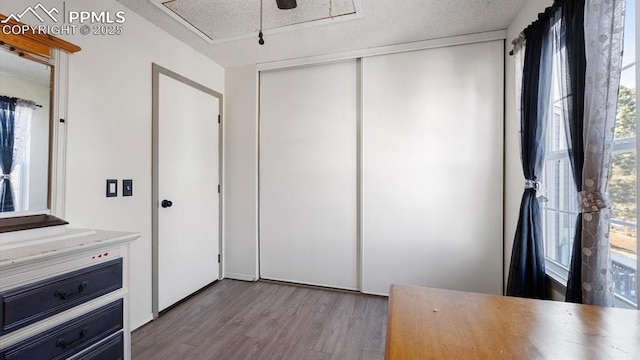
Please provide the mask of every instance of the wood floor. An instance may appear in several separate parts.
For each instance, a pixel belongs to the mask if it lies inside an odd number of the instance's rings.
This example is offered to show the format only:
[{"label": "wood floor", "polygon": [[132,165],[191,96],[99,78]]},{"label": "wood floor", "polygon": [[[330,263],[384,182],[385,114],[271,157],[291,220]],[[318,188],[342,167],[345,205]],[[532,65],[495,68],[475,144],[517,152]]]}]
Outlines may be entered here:
[{"label": "wood floor", "polygon": [[199,360],[203,359],[228,360],[338,360],[383,360],[387,318],[387,298],[264,282],[253,283],[230,280],[223,280],[165,313],[156,320],[133,332],[132,337],[132,360],[158,359]]}]

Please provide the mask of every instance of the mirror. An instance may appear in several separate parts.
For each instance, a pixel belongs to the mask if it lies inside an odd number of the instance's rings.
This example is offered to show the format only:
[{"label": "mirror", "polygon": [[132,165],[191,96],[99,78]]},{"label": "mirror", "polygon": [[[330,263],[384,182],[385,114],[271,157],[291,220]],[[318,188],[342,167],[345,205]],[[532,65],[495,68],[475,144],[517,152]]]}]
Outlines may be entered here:
[{"label": "mirror", "polygon": [[[68,56],[81,50],[78,46],[57,37],[40,32],[37,27],[31,27],[0,13],[0,23],[4,24],[3,29],[18,29],[19,31],[0,31],[0,72],[3,76],[0,80],[0,113],[0,162],[3,168],[0,177],[0,233],[60,225],[68,223],[57,217],[64,217],[66,132],[68,61]],[[14,126],[16,117],[21,126]]]},{"label": "mirror", "polygon": [[49,189],[51,120],[52,78],[53,70],[52,66],[28,59],[4,48],[0,48],[0,125],[4,131],[0,136],[0,213],[21,212],[42,212],[49,210]]}]

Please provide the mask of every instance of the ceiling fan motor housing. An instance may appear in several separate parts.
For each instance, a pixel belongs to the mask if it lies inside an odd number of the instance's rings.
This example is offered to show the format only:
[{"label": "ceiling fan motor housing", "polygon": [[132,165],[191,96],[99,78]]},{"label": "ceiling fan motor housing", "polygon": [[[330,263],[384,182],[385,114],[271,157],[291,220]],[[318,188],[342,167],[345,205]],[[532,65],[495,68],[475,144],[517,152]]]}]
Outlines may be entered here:
[{"label": "ceiling fan motor housing", "polygon": [[297,3],[296,0],[276,0],[278,8],[283,10],[296,8],[297,7]]}]

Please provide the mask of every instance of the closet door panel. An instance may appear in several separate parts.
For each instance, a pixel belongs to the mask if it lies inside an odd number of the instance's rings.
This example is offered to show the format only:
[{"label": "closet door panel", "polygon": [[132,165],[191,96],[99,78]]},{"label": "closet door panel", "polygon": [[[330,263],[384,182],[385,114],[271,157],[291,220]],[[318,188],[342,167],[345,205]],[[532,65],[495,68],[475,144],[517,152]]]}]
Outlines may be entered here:
[{"label": "closet door panel", "polygon": [[357,194],[356,163],[357,122],[356,113],[356,61],[352,61],[283,70],[262,72],[260,78],[260,264],[262,278],[350,289],[357,289],[356,198]]},{"label": "closet door panel", "polygon": [[503,112],[503,41],[489,42],[365,58],[363,64],[363,290],[370,293],[387,294],[391,283],[398,283],[497,294],[502,294]]}]

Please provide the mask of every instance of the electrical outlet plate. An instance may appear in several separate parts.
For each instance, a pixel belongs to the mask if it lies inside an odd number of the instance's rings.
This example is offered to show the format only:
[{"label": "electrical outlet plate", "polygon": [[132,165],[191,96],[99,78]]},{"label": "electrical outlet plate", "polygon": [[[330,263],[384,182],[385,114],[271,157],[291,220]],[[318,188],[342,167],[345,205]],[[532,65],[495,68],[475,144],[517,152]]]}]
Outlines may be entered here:
[{"label": "electrical outlet plate", "polygon": [[133,190],[132,179],[124,179],[123,181],[122,194],[123,192],[122,196],[132,196],[133,192]]},{"label": "electrical outlet plate", "polygon": [[117,179],[107,179],[106,182],[106,197],[117,197]]}]

